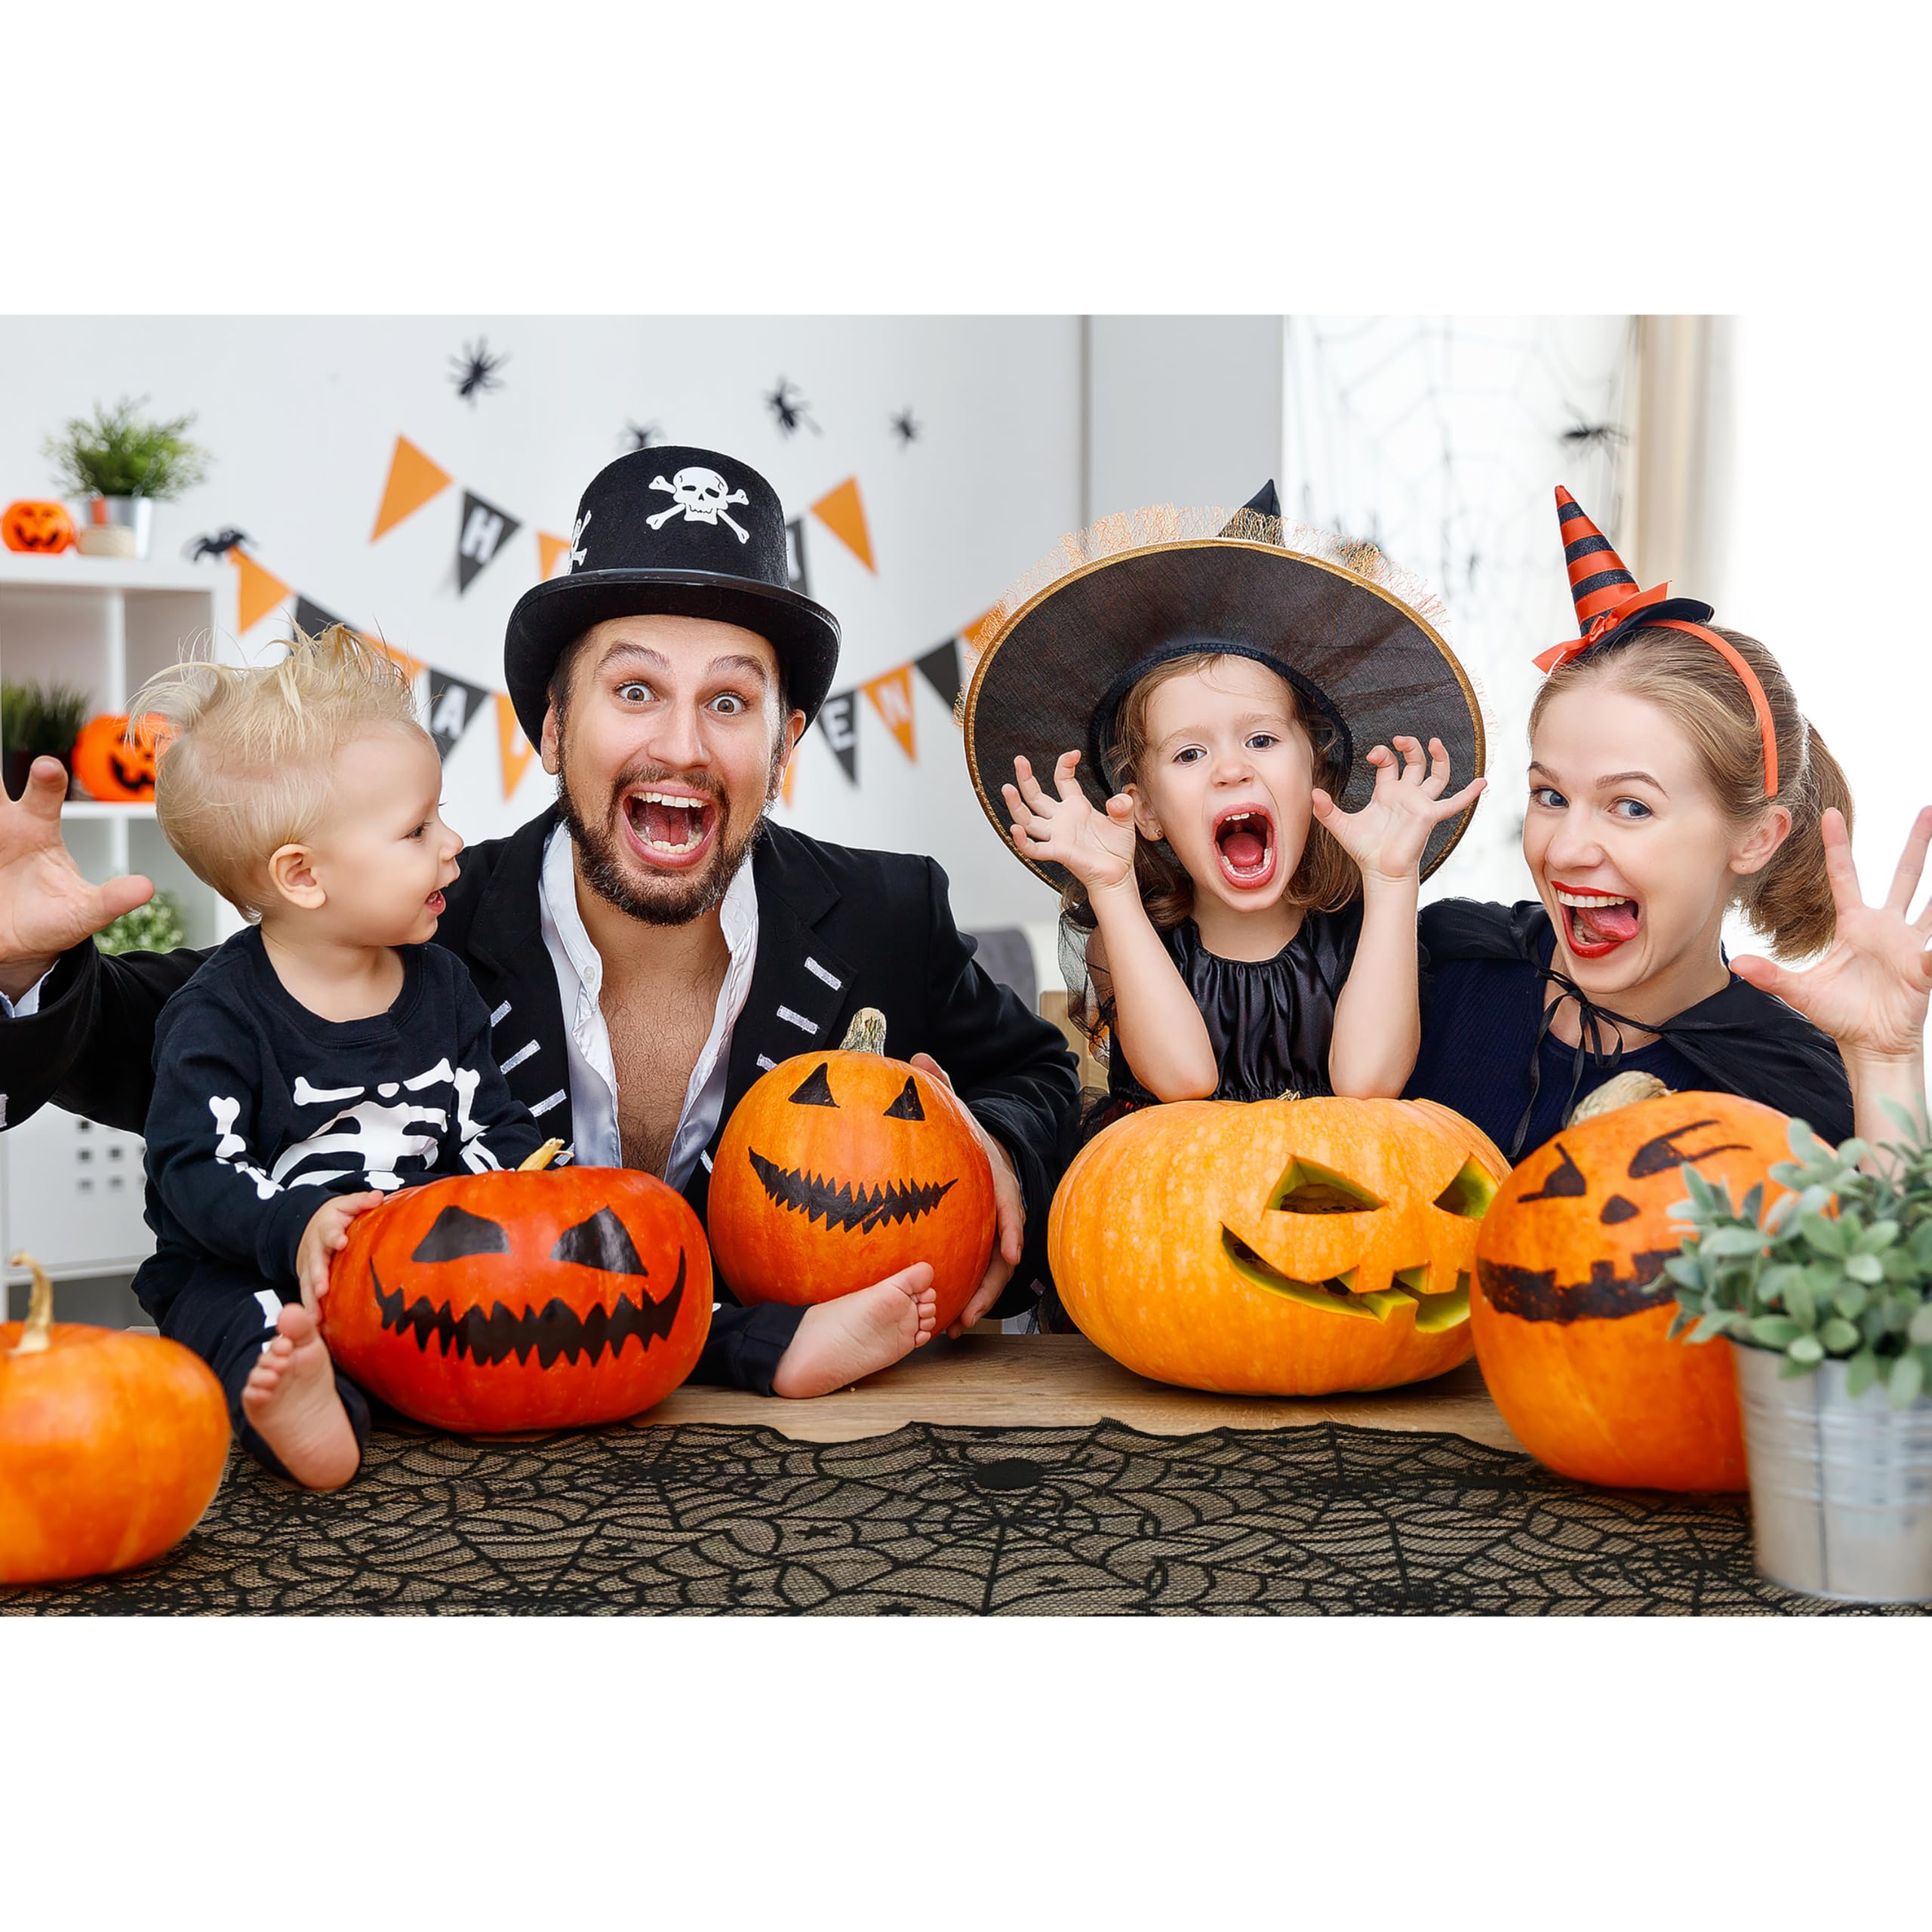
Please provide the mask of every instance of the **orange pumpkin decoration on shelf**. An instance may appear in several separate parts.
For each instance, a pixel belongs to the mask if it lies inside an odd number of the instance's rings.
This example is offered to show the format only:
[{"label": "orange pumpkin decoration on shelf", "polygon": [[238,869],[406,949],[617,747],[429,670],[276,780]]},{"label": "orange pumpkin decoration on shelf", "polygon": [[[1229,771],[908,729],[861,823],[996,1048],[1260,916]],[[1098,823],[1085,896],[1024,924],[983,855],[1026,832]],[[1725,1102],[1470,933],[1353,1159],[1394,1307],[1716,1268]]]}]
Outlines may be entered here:
[{"label": "orange pumpkin decoration on shelf", "polygon": [[1564,1130],[1520,1163],[1494,1201],[1479,1236],[1472,1324],[1480,1364],[1497,1408],[1527,1451],[1558,1473],[1593,1484],[1685,1491],[1734,1491],[1746,1487],[1746,1462],[1730,1343],[1722,1340],[1694,1346],[1668,1338],[1676,1306],[1663,1264],[1681,1247],[1683,1232],[1669,1212],[1687,1194],[1681,1170],[1688,1162],[1708,1181],[1728,1183],[1734,1200],[1765,1181],[1767,1202],[1785,1191],[1767,1180],[1767,1169],[1788,1157],[1786,1116],[1736,1095],[1668,1091],[1647,1075],[1625,1075],[1587,1099]]},{"label": "orange pumpkin decoration on shelf", "polygon": [[1491,1142],[1469,1121],[1435,1103],[1322,1097],[1254,1103],[1178,1102],[1132,1112],[1097,1135],[1070,1166],[1054,1199],[1048,1230],[1051,1266],[1062,1300],[1084,1335],[1128,1368],[1161,1382],[1226,1393],[1299,1396],[1395,1386],[1441,1374],[1469,1359],[1469,1295],[1478,1225],[1508,1165]]},{"label": "orange pumpkin decoration on shelf", "polygon": [[939,1327],[956,1321],[985,1275],[997,1228],[992,1170],[963,1105],[943,1084],[884,1054],[884,1021],[874,1008],[858,1013],[840,1049],[795,1056],[764,1073],[740,1100],[722,1135],[709,1186],[707,1223],[719,1273],[743,1302],[823,1303],[866,1287],[917,1261],[933,1265]]},{"label": "orange pumpkin decoration on shelf", "polygon": [[154,799],[157,763],[160,749],[158,718],[143,717],[130,734],[128,718],[124,715],[102,715],[85,724],[74,746],[69,764],[73,776],[93,799],[103,802],[148,802]]},{"label": "orange pumpkin decoration on shelf", "polygon": [[407,1189],[355,1218],[334,1263],[320,1314],[331,1357],[361,1386],[405,1414],[436,1426],[469,1433],[580,1427],[625,1419],[655,1405],[695,1367],[710,1325],[712,1278],[703,1230],[689,1205],[663,1181],[632,1170],[543,1167],[562,1146],[553,1140],[517,1171],[460,1176]]},{"label": "orange pumpkin decoration on shelf", "polygon": [[0,1585],[56,1582],[122,1571],[152,1561],[179,1543],[200,1520],[220,1486],[231,1439],[226,1398],[214,1374],[189,1350],[167,1339],[51,1321],[52,1288],[44,1269],[19,1254],[14,1264],[33,1269],[33,1288],[27,1321],[0,1323]]},{"label": "orange pumpkin decoration on shelf", "polygon": [[65,506],[56,501],[23,499],[9,504],[0,515],[0,540],[8,550],[21,553],[53,555],[65,551],[77,542],[76,527]]}]

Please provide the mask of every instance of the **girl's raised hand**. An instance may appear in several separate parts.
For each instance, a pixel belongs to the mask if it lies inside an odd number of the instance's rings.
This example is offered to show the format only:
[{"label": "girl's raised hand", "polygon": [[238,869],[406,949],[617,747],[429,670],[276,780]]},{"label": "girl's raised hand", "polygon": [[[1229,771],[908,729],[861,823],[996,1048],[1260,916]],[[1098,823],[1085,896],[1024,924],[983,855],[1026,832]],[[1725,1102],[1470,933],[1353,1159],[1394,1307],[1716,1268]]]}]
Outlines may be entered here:
[{"label": "girl's raised hand", "polygon": [[1011,830],[1017,849],[1028,858],[1060,864],[1092,893],[1131,882],[1136,838],[1131,800],[1123,793],[1109,798],[1105,814],[1094,811],[1075,777],[1080,754],[1071,750],[1058,758],[1053,776],[1057,798],[1049,797],[1034,776],[1029,762],[1023,755],[1014,758],[1017,783],[1002,786],[1002,795],[1012,820]]},{"label": "girl's raised hand", "polygon": [[1730,961],[1738,976],[1792,1007],[1835,1039],[1846,1059],[1909,1060],[1921,1052],[1932,988],[1932,900],[1912,918],[1909,912],[1932,842],[1932,805],[1921,810],[1909,834],[1887,897],[1881,906],[1869,906],[1863,898],[1844,818],[1835,808],[1824,812],[1820,828],[1835,909],[1835,942],[1820,961],[1803,972],[1794,972],[1761,956],[1743,955]]},{"label": "girl's raised hand", "polygon": [[1378,744],[1367,758],[1377,771],[1371,798],[1355,813],[1344,812],[1327,792],[1316,787],[1312,792],[1312,815],[1355,860],[1366,884],[1374,881],[1398,881],[1414,878],[1430,832],[1435,826],[1463,811],[1486,787],[1486,779],[1478,777],[1451,797],[1441,796],[1450,777],[1450,760],[1440,739],[1430,740],[1426,762],[1420,742],[1411,736],[1393,738],[1394,751]]}]

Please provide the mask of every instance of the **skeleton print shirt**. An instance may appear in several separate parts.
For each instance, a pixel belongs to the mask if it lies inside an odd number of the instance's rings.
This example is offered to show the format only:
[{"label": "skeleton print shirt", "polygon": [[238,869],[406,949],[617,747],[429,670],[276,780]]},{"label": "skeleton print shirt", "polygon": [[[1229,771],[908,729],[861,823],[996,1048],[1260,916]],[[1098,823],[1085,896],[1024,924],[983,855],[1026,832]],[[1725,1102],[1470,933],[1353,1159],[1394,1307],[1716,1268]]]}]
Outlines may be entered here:
[{"label": "skeleton print shirt", "polygon": [[280,983],[253,927],[226,941],[162,1008],[155,1036],[155,1087],[146,1122],[147,1217],[164,1254],[214,1257],[254,1272],[266,1283],[293,1280],[300,1236],[326,1194],[398,1189],[444,1176],[515,1166],[545,1138],[525,1107],[513,1098],[490,1050],[490,1015],[457,955],[436,944],[403,946],[404,989],[386,1012],[348,1023],[332,1023],[309,1011]]}]

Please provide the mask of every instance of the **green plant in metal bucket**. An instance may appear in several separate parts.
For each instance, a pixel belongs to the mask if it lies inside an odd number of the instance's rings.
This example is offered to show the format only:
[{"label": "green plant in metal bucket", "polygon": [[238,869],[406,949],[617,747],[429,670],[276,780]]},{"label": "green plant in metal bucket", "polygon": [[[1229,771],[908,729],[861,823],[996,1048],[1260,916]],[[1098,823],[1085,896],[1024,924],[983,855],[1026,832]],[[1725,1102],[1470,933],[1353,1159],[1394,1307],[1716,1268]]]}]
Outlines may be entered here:
[{"label": "green plant in metal bucket", "polygon": [[31,757],[49,754],[65,761],[72,752],[81,728],[94,709],[89,692],[75,686],[8,682],[0,685],[0,748]]},{"label": "green plant in metal bucket", "polygon": [[204,478],[208,452],[185,435],[195,419],[192,414],[162,420],[145,420],[140,413],[147,401],[123,398],[110,409],[97,402],[93,420],[69,419],[60,435],[48,438],[43,452],[54,465],[60,483],[75,496],[115,497],[144,497],[161,501],[177,497]]},{"label": "green plant in metal bucket", "polygon": [[1792,1191],[1764,1210],[1762,1183],[1734,1207],[1725,1184],[1709,1183],[1687,1165],[1682,1171],[1691,1197],[1673,1211],[1690,1226],[1682,1251],[1664,1263],[1679,1306],[1671,1332],[1697,1343],[1721,1336],[1784,1355],[1783,1378],[1807,1375],[1828,1358],[1847,1360],[1846,1392],[1854,1398],[1878,1383],[1896,1408],[1908,1407],[1932,1383],[1932,1137],[1924,1121],[1889,1100],[1884,1106],[1905,1137],[1880,1146],[1889,1163],[1877,1174],[1860,1168],[1869,1149],[1856,1138],[1832,1149],[1799,1120],[1789,1131],[1792,1160],[1772,1168],[1770,1178]]},{"label": "green plant in metal bucket", "polygon": [[95,946],[105,953],[116,954],[134,951],[169,952],[187,943],[187,935],[179,903],[166,891],[159,891],[146,903],[120,916],[94,936]]}]

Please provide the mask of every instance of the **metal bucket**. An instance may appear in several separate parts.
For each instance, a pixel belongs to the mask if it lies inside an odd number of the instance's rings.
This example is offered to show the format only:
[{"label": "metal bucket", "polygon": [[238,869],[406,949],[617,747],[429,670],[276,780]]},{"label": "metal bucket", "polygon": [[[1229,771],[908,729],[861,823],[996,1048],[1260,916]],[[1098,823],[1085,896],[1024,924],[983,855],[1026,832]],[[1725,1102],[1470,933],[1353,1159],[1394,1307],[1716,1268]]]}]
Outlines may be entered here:
[{"label": "metal bucket", "polygon": [[1846,1395],[1847,1362],[1827,1360],[1807,1376],[1781,1380],[1781,1352],[1740,1345],[1733,1352],[1747,1445],[1756,1561],[1760,1572],[1777,1584],[1817,1596],[1879,1603],[1932,1600],[1932,1398],[1922,1397],[1903,1411],[1893,1410],[1882,1388],[1873,1386],[1855,1400]]},{"label": "metal bucket", "polygon": [[148,556],[152,531],[153,499],[143,497],[96,497],[88,499],[77,531],[78,546],[85,555],[143,559]]}]

